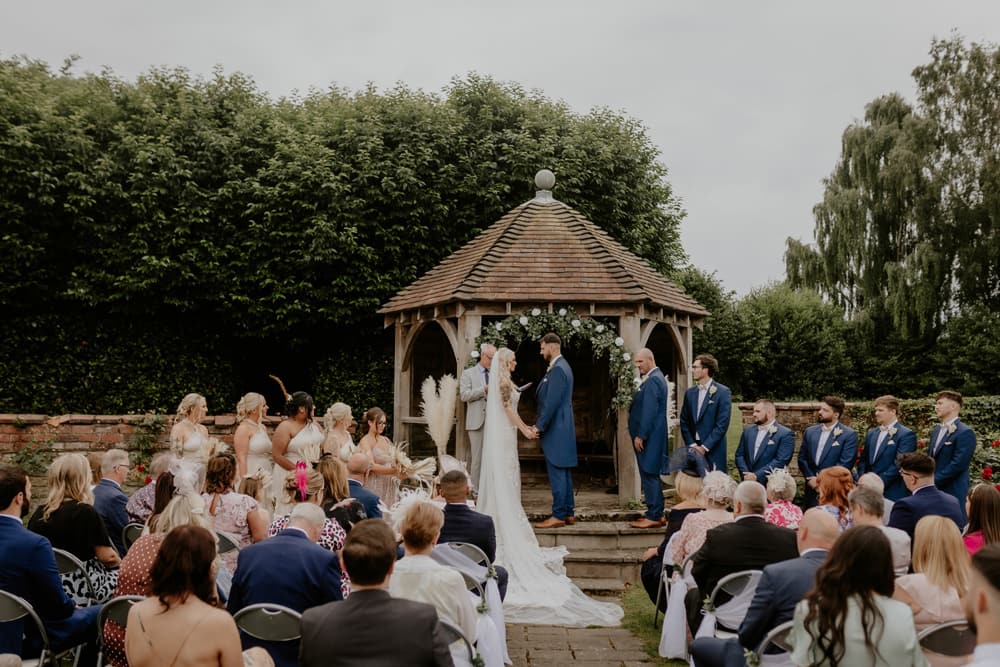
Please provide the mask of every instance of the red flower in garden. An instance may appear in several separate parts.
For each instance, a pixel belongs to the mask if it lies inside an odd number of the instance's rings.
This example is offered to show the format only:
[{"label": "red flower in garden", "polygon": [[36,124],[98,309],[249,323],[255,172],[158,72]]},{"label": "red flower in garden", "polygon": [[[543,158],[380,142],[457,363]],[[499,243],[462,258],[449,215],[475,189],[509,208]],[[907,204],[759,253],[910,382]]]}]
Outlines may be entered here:
[{"label": "red flower in garden", "polygon": [[994,440],[992,443],[992,447],[995,448],[1000,447],[1000,440]]},{"label": "red flower in garden", "polygon": [[145,484],[147,484],[147,485],[152,481],[152,477],[150,476],[146,476],[145,479]]},{"label": "red flower in garden", "polygon": [[982,479],[986,481],[992,481],[993,471],[991,467],[987,467],[983,469],[982,475]]},{"label": "red flower in garden", "polygon": [[924,448],[926,445],[925,441],[920,440],[917,443],[918,448]]}]

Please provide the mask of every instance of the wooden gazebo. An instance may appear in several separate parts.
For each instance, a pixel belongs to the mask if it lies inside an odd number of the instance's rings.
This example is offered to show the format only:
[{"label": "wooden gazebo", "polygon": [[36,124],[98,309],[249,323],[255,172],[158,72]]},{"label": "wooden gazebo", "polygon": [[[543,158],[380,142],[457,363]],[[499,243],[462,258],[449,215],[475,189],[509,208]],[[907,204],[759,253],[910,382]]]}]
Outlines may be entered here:
[{"label": "wooden gazebo", "polygon": [[[539,308],[549,312],[568,306],[584,317],[602,318],[615,324],[627,350],[634,352],[645,346],[652,348],[662,371],[675,382],[677,398],[689,385],[689,369],[692,353],[692,326],[702,326],[707,310],[577,211],[552,197],[553,175],[544,169],[535,177],[538,188],[535,198],[517,207],[391,299],[380,310],[387,326],[395,327],[394,410],[393,434],[396,439],[410,439],[422,430],[424,422],[419,413],[419,385],[427,375],[460,374],[466,365],[484,325],[528,309]],[[627,414],[619,410],[617,432],[619,497],[624,501],[641,496],[635,460],[627,433]],[[455,444],[458,457],[467,456],[468,442],[464,427],[464,404],[459,402]],[[587,400],[587,387],[578,387],[576,394]]]}]

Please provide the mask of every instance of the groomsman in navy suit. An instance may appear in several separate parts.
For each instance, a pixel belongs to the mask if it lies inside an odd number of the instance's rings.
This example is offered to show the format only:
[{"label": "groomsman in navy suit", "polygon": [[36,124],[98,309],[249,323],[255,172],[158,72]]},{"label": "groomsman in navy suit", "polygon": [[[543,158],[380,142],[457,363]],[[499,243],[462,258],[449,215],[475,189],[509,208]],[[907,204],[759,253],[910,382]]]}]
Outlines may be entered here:
[{"label": "groomsman in navy suit", "polygon": [[894,502],[909,495],[897,464],[897,456],[916,451],[916,433],[898,422],[899,400],[893,396],[887,395],[876,399],[874,403],[875,418],[878,426],[869,430],[866,436],[864,451],[860,458],[857,468],[858,477],[869,472],[875,473],[882,479],[884,486],[883,496]]},{"label": "groomsman in navy suit", "polygon": [[826,396],[821,400],[818,412],[818,424],[808,428],[804,434],[798,457],[799,468],[806,481],[803,508],[808,509],[818,505],[818,475],[824,469],[835,466],[841,466],[849,470],[853,468],[858,446],[857,432],[839,422],[845,408],[845,400],[835,396]]},{"label": "groomsman in navy suit", "polygon": [[976,437],[972,429],[958,419],[963,399],[960,393],[946,390],[938,393],[934,411],[942,422],[934,427],[929,443],[930,454],[935,460],[935,485],[940,491],[950,494],[958,500],[962,518],[966,520],[965,503],[970,483],[969,476],[969,467],[976,445]]},{"label": "groomsman in navy suit", "polygon": [[667,382],[655,361],[654,355],[649,349],[643,348],[636,353],[635,364],[641,376],[641,381],[630,407],[628,427],[637,459],[642,488],[647,509],[645,518],[629,523],[634,528],[651,528],[665,525],[663,496],[660,475],[668,473],[667,444]]},{"label": "groomsman in navy suit", "polygon": [[696,384],[687,390],[680,417],[680,428],[685,445],[706,457],[708,468],[727,472],[727,448],[726,433],[728,429],[731,410],[731,393],[729,389],[712,378],[718,371],[718,361],[710,354],[697,355],[691,367],[692,377]]},{"label": "groomsman in navy suit", "polygon": [[744,428],[735,456],[735,463],[744,481],[757,481],[766,487],[769,475],[774,469],[787,468],[794,454],[794,436],[793,431],[775,421],[776,409],[774,403],[768,400],[759,400],[754,405],[753,414],[754,424]]},{"label": "groomsman in navy suit", "polygon": [[538,416],[534,429],[535,437],[540,437],[553,497],[552,516],[539,524],[543,528],[560,527],[568,523],[575,523],[572,478],[572,469],[577,466],[577,455],[575,425],[572,407],[573,373],[567,361],[561,356],[561,339],[557,334],[549,332],[540,341],[541,356],[549,363],[547,372],[537,389]]}]

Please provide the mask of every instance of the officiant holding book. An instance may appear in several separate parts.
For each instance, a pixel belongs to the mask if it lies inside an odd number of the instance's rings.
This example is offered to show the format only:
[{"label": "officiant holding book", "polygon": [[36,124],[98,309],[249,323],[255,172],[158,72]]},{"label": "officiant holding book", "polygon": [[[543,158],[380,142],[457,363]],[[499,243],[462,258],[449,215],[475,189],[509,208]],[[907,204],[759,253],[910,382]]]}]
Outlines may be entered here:
[{"label": "officiant holding book", "polygon": [[462,372],[460,383],[459,397],[466,405],[466,428],[471,446],[470,479],[475,490],[479,489],[482,457],[483,428],[485,420],[490,368],[496,349],[494,345],[484,342],[480,348],[478,363]]}]

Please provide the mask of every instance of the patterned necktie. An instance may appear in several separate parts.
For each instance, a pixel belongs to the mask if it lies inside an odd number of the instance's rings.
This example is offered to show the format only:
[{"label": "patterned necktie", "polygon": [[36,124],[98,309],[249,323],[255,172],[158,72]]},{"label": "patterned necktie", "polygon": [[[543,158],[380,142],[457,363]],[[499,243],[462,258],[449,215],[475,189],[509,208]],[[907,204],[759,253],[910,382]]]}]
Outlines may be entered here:
[{"label": "patterned necktie", "polygon": [[489,384],[489,370],[488,368],[484,368],[484,382],[487,387]]}]

